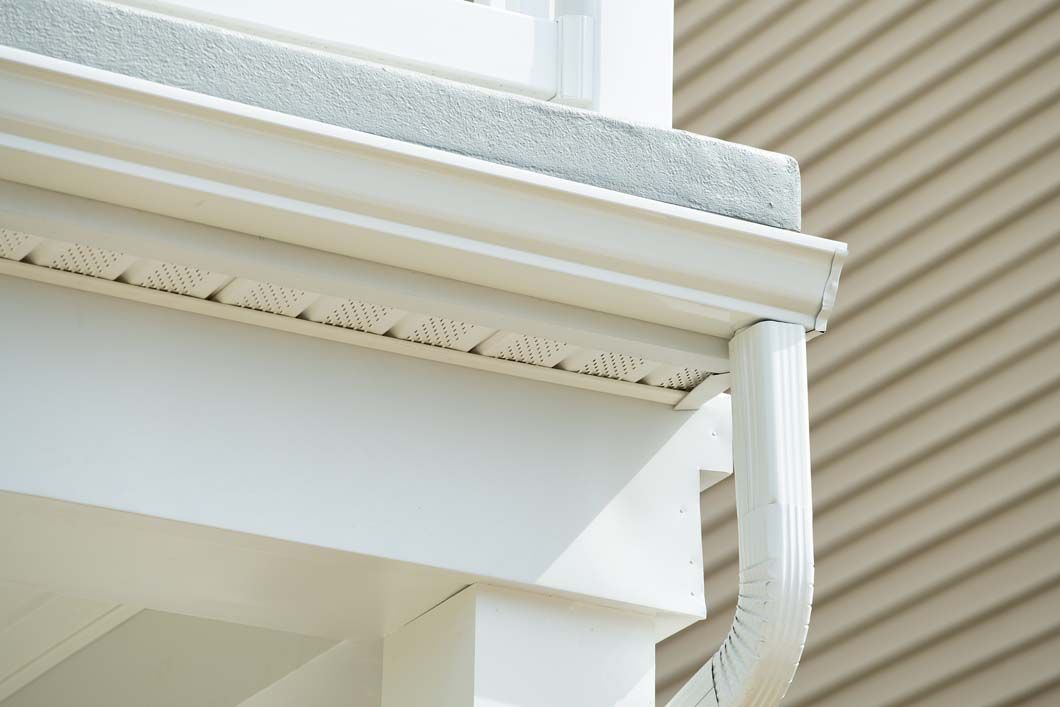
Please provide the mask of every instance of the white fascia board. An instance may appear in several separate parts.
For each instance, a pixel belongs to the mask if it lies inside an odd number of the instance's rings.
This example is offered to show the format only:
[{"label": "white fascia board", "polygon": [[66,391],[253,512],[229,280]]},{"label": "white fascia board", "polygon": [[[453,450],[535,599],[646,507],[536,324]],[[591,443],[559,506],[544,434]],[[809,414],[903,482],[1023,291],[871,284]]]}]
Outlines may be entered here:
[{"label": "white fascia board", "polygon": [[841,243],[650,200],[197,94],[4,47],[0,52],[0,93],[11,98],[0,105],[0,178],[513,293],[728,339],[738,329],[764,319],[800,324],[805,330],[824,329],[846,247]]}]

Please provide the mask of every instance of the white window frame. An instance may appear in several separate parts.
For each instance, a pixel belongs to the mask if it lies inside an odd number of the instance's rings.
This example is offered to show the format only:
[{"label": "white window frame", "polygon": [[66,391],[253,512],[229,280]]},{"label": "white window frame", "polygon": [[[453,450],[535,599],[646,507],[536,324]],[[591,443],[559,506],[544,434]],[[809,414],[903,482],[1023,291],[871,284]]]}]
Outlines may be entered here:
[{"label": "white window frame", "polygon": [[673,2],[631,0],[337,0],[118,0],[151,11],[202,21],[239,31],[401,67],[485,87],[587,108],[618,118],[671,127],[672,36]]}]

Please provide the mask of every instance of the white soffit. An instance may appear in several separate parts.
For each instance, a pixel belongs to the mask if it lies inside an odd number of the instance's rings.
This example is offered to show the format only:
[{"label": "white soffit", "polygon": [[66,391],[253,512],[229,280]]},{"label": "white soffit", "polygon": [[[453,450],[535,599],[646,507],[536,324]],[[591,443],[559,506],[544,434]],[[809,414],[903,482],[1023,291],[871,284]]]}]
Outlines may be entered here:
[{"label": "white soffit", "polygon": [[0,273],[397,353],[677,406],[698,384],[727,369],[725,341],[600,314],[571,320],[572,308],[515,298],[504,300],[482,289],[260,239],[0,181]]},{"label": "white soffit", "polygon": [[[565,323],[565,336],[552,336],[554,326],[518,328],[441,311],[433,304],[413,308],[396,299],[348,297],[341,287],[310,288],[273,266],[269,278],[254,274],[218,244],[204,243],[176,258],[161,257],[151,234],[122,239],[106,235],[90,240],[4,222],[15,234],[5,236],[5,273],[198,311],[223,305],[224,315],[273,327],[276,318],[322,324],[373,337],[350,343],[415,342],[416,354],[451,359],[458,353],[493,371],[535,370],[532,376],[580,386],[590,379],[614,392],[675,404],[711,374],[727,372],[723,342],[739,329],[764,318],[801,324],[808,330],[824,330],[846,248],[844,244],[628,195],[260,109],[7,48],[0,48],[0,92],[13,99],[0,103],[0,178],[289,244],[479,288],[488,300],[521,297],[582,312],[573,319],[608,315],[667,333],[656,340],[648,333],[634,347],[592,345],[602,329]],[[703,344],[674,346],[667,339]],[[420,303],[433,301],[425,290]]]},{"label": "white soffit", "polygon": [[[24,261],[0,260],[0,275],[9,275],[174,308],[407,355],[677,406],[695,386],[688,381],[702,382],[714,374],[707,370],[687,369],[692,375],[648,380],[654,370],[668,371],[675,367],[618,353],[587,351],[563,343],[512,332],[500,332],[480,325],[442,317],[402,312],[382,305],[332,297],[276,284],[223,275],[174,264],[157,264],[125,254],[85,245],[43,240]],[[127,263],[129,272],[138,274],[145,267],[173,274],[169,280],[145,279],[141,285],[131,282],[124,269],[112,266],[101,273],[94,270],[97,263]],[[230,282],[211,294],[201,295],[179,291],[198,275],[204,280]],[[495,335],[522,342],[521,346],[481,349]],[[553,364],[539,358],[539,351],[566,350],[570,355]],[[33,262],[38,255],[49,256],[52,250],[75,253],[77,257],[50,259],[44,256],[45,264]],[[351,312],[387,312],[384,318],[350,316]],[[392,325],[381,331],[378,321],[392,321]],[[614,365],[616,361],[634,361],[634,366]]]}]

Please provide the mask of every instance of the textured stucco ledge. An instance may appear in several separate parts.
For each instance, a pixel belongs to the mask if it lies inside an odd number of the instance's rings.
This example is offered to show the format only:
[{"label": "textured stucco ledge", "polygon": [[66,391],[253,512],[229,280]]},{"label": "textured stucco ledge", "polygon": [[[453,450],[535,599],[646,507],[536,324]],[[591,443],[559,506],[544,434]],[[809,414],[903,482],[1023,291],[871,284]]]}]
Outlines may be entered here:
[{"label": "textured stucco ledge", "polygon": [[800,180],[797,162],[791,157],[693,134],[618,121],[594,113],[430,77],[95,0],[0,0],[0,43],[52,57],[381,136],[427,146],[647,198],[796,231],[800,225]]}]

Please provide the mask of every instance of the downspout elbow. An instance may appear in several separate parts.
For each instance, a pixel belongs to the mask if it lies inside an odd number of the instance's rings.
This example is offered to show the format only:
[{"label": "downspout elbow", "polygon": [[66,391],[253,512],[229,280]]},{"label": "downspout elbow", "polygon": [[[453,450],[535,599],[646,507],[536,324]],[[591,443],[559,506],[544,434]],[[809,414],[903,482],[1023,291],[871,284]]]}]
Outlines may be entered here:
[{"label": "downspout elbow", "polygon": [[669,702],[666,707],[772,707],[780,702],[791,683],[805,644],[812,600],[814,576],[805,346],[805,333],[801,326],[763,321],[736,334],[729,345],[732,368],[733,454],[739,539],[740,585],[734,622],[728,636],[712,657]]}]

